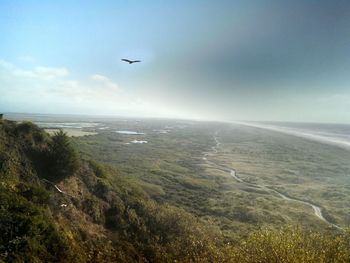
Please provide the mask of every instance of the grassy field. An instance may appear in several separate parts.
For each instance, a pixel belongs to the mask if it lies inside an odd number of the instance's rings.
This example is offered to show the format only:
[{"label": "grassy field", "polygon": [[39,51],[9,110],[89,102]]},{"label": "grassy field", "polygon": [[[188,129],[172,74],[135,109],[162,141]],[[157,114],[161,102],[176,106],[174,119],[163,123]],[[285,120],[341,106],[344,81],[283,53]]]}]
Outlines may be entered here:
[{"label": "grassy field", "polygon": [[[311,207],[302,203],[287,201],[276,194],[254,186],[255,184],[264,185],[296,199],[307,201],[321,207],[324,216],[331,222],[343,227],[349,226],[350,177],[350,152],[339,148],[280,133],[240,125],[184,121],[120,119],[105,122],[99,127],[83,128],[84,132],[99,132],[96,135],[72,138],[84,158],[92,158],[115,167],[118,171],[136,182],[154,199],[161,203],[167,203],[183,208],[214,225],[218,225],[229,240],[238,240],[252,231],[264,226],[282,226],[289,223],[295,223],[306,229],[329,230],[330,225],[316,217]],[[243,184],[234,179],[229,173],[230,169],[235,169],[238,176],[253,185]],[[120,134],[115,131],[133,131],[142,134]],[[148,144],[132,144],[132,140],[146,140]]]},{"label": "grassy field", "polygon": [[[273,131],[235,124],[186,121],[141,119],[86,119],[65,117],[52,119],[45,118],[43,123],[49,128],[62,125],[87,136],[71,138],[83,158],[96,160],[114,167],[121,174],[140,186],[153,199],[160,203],[170,204],[184,209],[220,228],[228,240],[238,240],[248,235],[252,231],[264,226],[280,227],[290,223],[299,224],[303,229],[325,230],[329,231],[332,226],[316,217],[312,208],[308,205],[283,199],[274,190],[292,198],[308,202],[320,207],[325,218],[330,222],[342,227],[347,227],[350,223],[350,152],[344,149]],[[234,179],[230,174],[231,169],[236,170],[236,175],[247,183],[242,183]],[[132,143],[135,141],[147,141],[147,143]]]},{"label": "grassy field", "polygon": [[[348,226],[350,209],[348,205],[349,201],[350,173],[350,152],[346,150],[333,146],[323,144],[296,137],[260,129],[237,126],[234,138],[230,130],[222,131],[223,148],[224,156],[219,156],[217,160],[225,162],[225,164],[235,168],[243,179],[250,181],[270,185],[282,192],[297,199],[306,200],[316,204],[325,209],[324,214],[332,221],[343,226]],[[305,220],[301,217],[301,221]]]}]

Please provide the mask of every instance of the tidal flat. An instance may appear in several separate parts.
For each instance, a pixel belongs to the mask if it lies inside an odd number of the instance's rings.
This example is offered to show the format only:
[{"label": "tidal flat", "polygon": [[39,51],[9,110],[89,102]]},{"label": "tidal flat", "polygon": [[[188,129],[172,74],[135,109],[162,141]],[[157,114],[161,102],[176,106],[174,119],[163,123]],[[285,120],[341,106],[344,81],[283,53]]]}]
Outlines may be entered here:
[{"label": "tidal flat", "polygon": [[56,129],[45,129],[46,132],[52,135],[59,131],[60,129],[64,132],[70,137],[74,137],[85,136],[98,134],[95,132],[84,131],[80,129],[66,128],[62,128],[58,129],[58,128]]}]

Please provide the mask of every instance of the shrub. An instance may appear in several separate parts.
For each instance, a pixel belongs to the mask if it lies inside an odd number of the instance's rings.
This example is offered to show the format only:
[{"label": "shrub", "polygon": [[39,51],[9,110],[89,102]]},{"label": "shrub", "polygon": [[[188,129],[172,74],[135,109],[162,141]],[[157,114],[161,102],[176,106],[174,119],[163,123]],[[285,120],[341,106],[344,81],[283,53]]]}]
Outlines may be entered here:
[{"label": "shrub", "polygon": [[73,175],[79,167],[79,160],[78,155],[74,148],[70,144],[68,136],[61,130],[52,136],[50,143],[49,141],[47,156],[48,158],[47,162],[48,166],[48,171],[49,179],[53,181],[59,181],[63,179],[68,176]]},{"label": "shrub", "polygon": [[89,160],[89,165],[94,172],[97,177],[102,178],[107,178],[109,175],[104,166],[103,166],[97,162],[93,160]]},{"label": "shrub", "polygon": [[40,208],[14,192],[4,191],[4,189],[0,189],[0,251],[0,261],[11,262],[42,262],[62,261],[67,258],[71,252],[66,239],[61,235],[53,223],[49,215],[45,209]]},{"label": "shrub", "polygon": [[233,247],[232,252],[231,262],[253,263],[258,262],[264,263],[277,262],[295,263],[308,262],[322,263],[329,262],[350,262],[350,241],[348,231],[341,234],[335,235],[331,233],[304,232],[295,226],[289,226],[278,230],[263,229],[253,234],[245,241]]},{"label": "shrub", "polygon": [[21,139],[22,142],[26,144],[27,147],[29,147],[37,145],[42,143],[46,140],[44,134],[40,128],[34,124],[30,122],[24,122],[19,124],[15,127],[14,134]]},{"label": "shrub", "polygon": [[41,186],[34,186],[34,185],[26,189],[21,193],[23,197],[32,202],[38,204],[47,204],[50,196],[50,194],[46,189]]}]

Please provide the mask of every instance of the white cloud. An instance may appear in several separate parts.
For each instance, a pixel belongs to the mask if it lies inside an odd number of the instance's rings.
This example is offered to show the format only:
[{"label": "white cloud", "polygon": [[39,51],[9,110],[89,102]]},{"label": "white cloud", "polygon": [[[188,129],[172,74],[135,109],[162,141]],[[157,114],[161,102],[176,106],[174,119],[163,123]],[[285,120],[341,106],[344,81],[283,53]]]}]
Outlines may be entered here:
[{"label": "white cloud", "polygon": [[174,111],[170,110],[168,106],[160,106],[145,100],[135,93],[127,92],[123,91],[117,84],[108,77],[101,74],[93,74],[87,78],[81,80],[73,78],[69,71],[65,67],[56,68],[40,66],[33,67],[32,69],[26,70],[12,63],[0,59],[0,110],[11,111],[53,113],[67,113],[102,114],[139,116],[162,117],[168,117],[170,116],[179,117]]},{"label": "white cloud", "polygon": [[46,80],[57,78],[65,77],[69,75],[69,73],[67,69],[62,67],[60,68],[38,66],[31,70],[25,70],[13,64],[3,60],[0,60],[0,73],[2,72],[7,74],[9,76],[13,76],[21,78],[28,78]]},{"label": "white cloud", "polygon": [[25,56],[19,56],[17,59],[22,62],[31,63],[35,62],[36,59],[32,56],[28,55],[23,55]]},{"label": "white cloud", "polygon": [[49,79],[56,78],[65,77],[69,75],[69,73],[67,69],[62,67],[60,68],[54,68],[38,66],[39,67],[35,67],[34,72],[39,76],[45,79]]},{"label": "white cloud", "polygon": [[15,67],[13,64],[9,63],[4,60],[0,59],[0,68],[2,69],[9,70],[13,70]]},{"label": "white cloud", "polygon": [[102,75],[96,74],[95,74],[91,76],[91,79],[95,81],[96,83],[101,84],[101,85],[113,90],[118,91],[119,91],[119,89],[118,85],[114,83],[107,77]]}]

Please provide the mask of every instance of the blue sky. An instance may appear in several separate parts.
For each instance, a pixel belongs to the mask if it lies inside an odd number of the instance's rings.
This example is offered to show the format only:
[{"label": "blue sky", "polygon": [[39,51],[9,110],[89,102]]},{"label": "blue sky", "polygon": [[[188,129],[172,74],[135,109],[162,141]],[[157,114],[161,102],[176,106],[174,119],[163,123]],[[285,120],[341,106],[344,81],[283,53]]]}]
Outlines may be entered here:
[{"label": "blue sky", "polygon": [[[337,0],[283,1],[261,0],[249,1],[9,1],[0,0],[0,93],[0,111],[17,112],[92,114],[161,117],[193,118],[223,120],[276,120],[287,121],[350,122],[350,2]],[[129,65],[119,61],[123,57],[141,59],[142,63]]]}]

